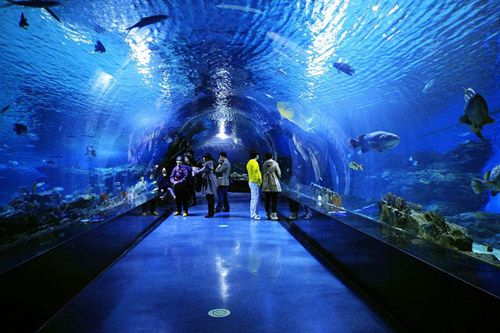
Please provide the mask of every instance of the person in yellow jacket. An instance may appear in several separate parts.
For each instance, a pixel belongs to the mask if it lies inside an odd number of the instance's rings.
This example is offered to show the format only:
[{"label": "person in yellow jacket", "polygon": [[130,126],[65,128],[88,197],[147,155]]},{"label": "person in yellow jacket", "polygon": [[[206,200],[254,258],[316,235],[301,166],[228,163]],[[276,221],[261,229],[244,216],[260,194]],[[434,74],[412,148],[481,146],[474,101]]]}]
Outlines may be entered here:
[{"label": "person in yellow jacket", "polygon": [[250,211],[250,218],[254,220],[260,220],[260,217],[257,212],[257,207],[259,199],[259,195],[260,187],[262,183],[262,177],[259,166],[258,162],[259,156],[255,150],[250,153],[250,159],[246,166],[249,178],[249,185],[251,194]]}]

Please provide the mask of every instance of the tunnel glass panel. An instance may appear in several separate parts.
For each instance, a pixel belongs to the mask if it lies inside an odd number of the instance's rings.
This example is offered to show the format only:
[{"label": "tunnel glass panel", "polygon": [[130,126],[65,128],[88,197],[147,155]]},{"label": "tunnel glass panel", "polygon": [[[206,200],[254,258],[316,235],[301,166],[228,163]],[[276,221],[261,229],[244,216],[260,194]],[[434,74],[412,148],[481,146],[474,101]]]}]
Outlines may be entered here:
[{"label": "tunnel glass panel", "polygon": [[[499,267],[500,197],[500,99],[498,81],[499,5],[498,1],[326,1],[244,1],[237,5],[224,5],[210,0],[187,3],[183,1],[87,1],[67,0],[50,10],[11,3],[1,5],[0,42],[0,136],[0,250],[4,253],[32,241],[35,254],[77,233],[137,206],[157,195],[155,183],[163,166],[170,172],[177,156],[192,148],[198,161],[207,151],[214,156],[225,150],[233,164],[232,177],[244,184],[248,178],[245,167],[250,149],[274,153],[281,167],[284,194],[330,216],[357,215],[381,226],[391,239],[393,230],[400,230]],[[298,218],[307,217],[307,212],[300,208]],[[160,13],[166,17],[143,19]]]}]

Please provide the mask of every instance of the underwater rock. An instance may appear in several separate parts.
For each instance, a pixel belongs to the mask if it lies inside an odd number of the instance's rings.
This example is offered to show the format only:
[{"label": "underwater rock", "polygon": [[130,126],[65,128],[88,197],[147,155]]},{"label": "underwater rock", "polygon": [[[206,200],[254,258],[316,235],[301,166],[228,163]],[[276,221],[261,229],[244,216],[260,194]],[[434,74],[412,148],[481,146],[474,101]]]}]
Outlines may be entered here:
[{"label": "underwater rock", "polygon": [[388,224],[393,227],[406,231],[412,234],[446,247],[456,249],[462,251],[472,251],[472,244],[473,242],[466,229],[458,225],[447,222],[442,214],[430,211],[423,211],[421,207],[391,193],[387,193],[379,203],[380,216],[380,220]]},{"label": "underwater rock", "polygon": [[468,212],[456,215],[448,218],[449,221],[466,228],[474,238],[476,242],[486,245],[486,244],[490,244],[495,248],[500,247],[500,214],[496,213],[488,213],[479,211],[477,212]]},{"label": "underwater rock", "polygon": [[491,254],[480,253],[470,252],[464,252],[468,255],[476,258],[489,263],[490,264],[500,268],[500,261],[495,255]]},{"label": "underwater rock", "polygon": [[[377,170],[378,164],[373,166],[367,165],[367,172],[351,174],[352,184],[350,196],[367,198],[365,205],[372,203],[368,198],[376,195],[381,188],[422,205],[426,210],[439,211],[448,216],[452,216],[462,213],[481,210],[488,201],[488,193],[475,194],[471,188],[470,183],[472,178],[481,176],[480,171],[491,156],[493,149],[490,141],[484,141],[471,141],[461,145],[446,154],[440,154],[434,153],[430,155],[430,161],[425,159],[422,153],[415,153],[411,155],[419,162],[418,166],[402,165],[402,161],[406,162],[407,158],[399,154],[399,163],[389,157],[384,161],[379,161],[384,167]],[[376,174],[370,174],[368,170],[376,170]],[[387,165],[394,166],[387,169]]]},{"label": "underwater rock", "polygon": [[72,201],[66,204],[66,210],[81,209],[87,208],[91,206],[93,202],[98,202],[98,196],[96,195],[92,195],[88,194],[86,195],[82,195],[76,198]]},{"label": "underwater rock", "polygon": [[491,157],[493,153],[493,147],[491,141],[487,140],[479,141],[481,140],[473,140],[461,145],[449,152],[443,155],[440,162],[452,172],[462,171],[475,173],[479,172]]}]

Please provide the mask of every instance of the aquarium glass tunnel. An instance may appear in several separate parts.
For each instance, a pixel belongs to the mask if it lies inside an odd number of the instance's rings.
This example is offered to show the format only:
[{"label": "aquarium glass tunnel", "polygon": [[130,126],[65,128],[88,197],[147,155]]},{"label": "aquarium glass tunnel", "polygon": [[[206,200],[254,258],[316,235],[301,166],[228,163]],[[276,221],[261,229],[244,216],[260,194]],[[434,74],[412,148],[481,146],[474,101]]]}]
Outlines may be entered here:
[{"label": "aquarium glass tunnel", "polygon": [[500,96],[499,82],[500,2],[492,0],[447,1],[373,0],[257,0],[235,1],[216,0],[182,1],[110,0],[0,1],[0,251],[7,252],[31,241],[32,254],[63,241],[68,237],[119,215],[156,196],[154,183],[162,167],[172,170],[177,156],[192,148],[198,161],[207,151],[215,155],[225,150],[233,164],[232,179],[246,186],[248,151],[273,152],[281,166],[283,195],[309,207],[297,210],[298,218],[306,218],[309,208],[334,218],[353,213],[385,228],[386,232],[401,231],[483,261],[486,265],[499,266],[500,248]]}]

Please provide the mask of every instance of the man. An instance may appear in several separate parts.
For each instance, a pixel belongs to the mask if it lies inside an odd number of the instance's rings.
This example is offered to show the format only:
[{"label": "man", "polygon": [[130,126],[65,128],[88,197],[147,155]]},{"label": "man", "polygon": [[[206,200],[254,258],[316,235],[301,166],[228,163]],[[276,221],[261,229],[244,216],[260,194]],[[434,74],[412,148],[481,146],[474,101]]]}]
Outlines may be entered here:
[{"label": "man", "polygon": [[178,156],[176,160],[176,165],[171,173],[170,180],[174,188],[175,198],[177,209],[173,215],[177,216],[181,214],[182,208],[184,211],[183,215],[184,217],[188,216],[188,195],[186,186],[189,182],[191,171],[190,167],[182,164],[183,160],[182,156]]},{"label": "man", "polygon": [[230,208],[228,200],[228,191],[230,184],[230,180],[231,164],[227,157],[227,155],[224,151],[219,154],[219,164],[215,171],[218,176],[217,179],[218,188],[217,189],[217,205],[215,211],[219,212],[223,209],[224,212],[229,212]]},{"label": "man", "polygon": [[248,174],[249,180],[249,185],[251,194],[250,211],[250,215],[251,219],[256,220],[260,220],[260,216],[257,213],[257,206],[259,199],[259,188],[262,183],[262,177],[259,166],[258,162],[259,156],[255,150],[250,153],[250,159],[246,166]]}]

